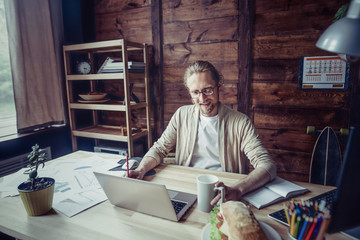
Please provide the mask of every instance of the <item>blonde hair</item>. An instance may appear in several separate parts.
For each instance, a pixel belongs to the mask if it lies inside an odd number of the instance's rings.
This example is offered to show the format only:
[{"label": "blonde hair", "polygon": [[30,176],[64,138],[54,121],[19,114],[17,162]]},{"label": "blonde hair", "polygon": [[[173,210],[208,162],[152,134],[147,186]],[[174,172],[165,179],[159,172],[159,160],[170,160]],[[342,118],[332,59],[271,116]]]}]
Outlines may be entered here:
[{"label": "blonde hair", "polygon": [[217,85],[221,82],[223,78],[222,76],[210,62],[206,61],[195,61],[195,62],[188,66],[185,72],[184,77],[184,85],[187,86],[187,80],[192,74],[201,72],[205,72],[210,71],[214,80],[216,81],[216,85]]}]

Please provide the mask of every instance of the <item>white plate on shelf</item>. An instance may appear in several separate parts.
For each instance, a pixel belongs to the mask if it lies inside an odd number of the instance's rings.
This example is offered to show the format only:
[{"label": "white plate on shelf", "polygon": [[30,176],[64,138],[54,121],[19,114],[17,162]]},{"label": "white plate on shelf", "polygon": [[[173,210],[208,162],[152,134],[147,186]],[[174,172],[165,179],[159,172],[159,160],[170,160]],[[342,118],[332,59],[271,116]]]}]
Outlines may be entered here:
[{"label": "white plate on shelf", "polygon": [[[259,223],[261,227],[268,239],[269,240],[281,240],[281,237],[272,227],[265,223],[261,221],[259,221]],[[201,240],[210,240],[210,225],[209,223],[203,228],[202,233]]]},{"label": "white plate on shelf", "polygon": [[107,99],[95,100],[83,100],[79,99],[78,102],[83,103],[104,103],[110,100],[111,99]]}]

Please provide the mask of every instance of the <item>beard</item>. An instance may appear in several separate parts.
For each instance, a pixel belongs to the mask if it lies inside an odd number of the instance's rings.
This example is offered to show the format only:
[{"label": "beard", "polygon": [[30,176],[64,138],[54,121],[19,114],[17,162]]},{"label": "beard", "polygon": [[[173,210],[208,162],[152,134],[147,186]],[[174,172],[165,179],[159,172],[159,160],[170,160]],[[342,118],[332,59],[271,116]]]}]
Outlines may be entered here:
[{"label": "beard", "polygon": [[195,103],[198,107],[200,111],[200,113],[204,116],[210,116],[208,115],[214,116],[218,113],[213,113],[214,109],[217,107],[218,103],[214,103],[211,101],[206,101],[208,102],[200,103]]}]

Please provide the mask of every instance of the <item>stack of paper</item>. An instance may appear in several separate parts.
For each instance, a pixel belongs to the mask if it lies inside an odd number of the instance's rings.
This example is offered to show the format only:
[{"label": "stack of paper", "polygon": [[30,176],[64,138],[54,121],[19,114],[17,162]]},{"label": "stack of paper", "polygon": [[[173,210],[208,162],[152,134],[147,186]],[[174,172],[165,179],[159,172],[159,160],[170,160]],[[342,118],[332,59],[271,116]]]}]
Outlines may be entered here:
[{"label": "stack of paper", "polygon": [[[53,209],[58,212],[60,212],[69,217],[71,217],[103,201],[107,200],[107,198],[96,178],[93,172],[96,168],[97,171],[114,168],[117,164],[119,158],[109,159],[105,159],[98,156],[93,156],[93,157],[81,159],[53,161],[44,168],[38,170],[40,177],[45,176],[50,176],[55,179],[55,183],[53,205]],[[28,176],[24,174],[25,168],[18,171],[19,172],[4,177],[2,182],[0,182],[0,196],[1,198],[18,195],[17,186],[28,178]]]},{"label": "stack of paper", "polygon": [[[98,73],[114,73],[123,72],[124,66],[124,62],[117,58],[113,58],[107,57],[107,58],[102,65],[98,71]],[[143,62],[128,61],[128,66],[129,72],[136,73],[144,73],[145,67],[145,63]]]}]

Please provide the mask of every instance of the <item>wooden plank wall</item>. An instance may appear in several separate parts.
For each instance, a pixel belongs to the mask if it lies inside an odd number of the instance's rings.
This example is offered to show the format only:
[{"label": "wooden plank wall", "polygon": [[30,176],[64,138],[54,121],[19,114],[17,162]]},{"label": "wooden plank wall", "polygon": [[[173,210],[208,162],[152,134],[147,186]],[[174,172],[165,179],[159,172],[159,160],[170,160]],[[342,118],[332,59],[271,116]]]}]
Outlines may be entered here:
[{"label": "wooden plank wall", "polygon": [[256,0],[253,30],[252,51],[250,114],[266,146],[277,163],[279,175],[288,179],[307,181],[312,151],[316,138],[306,134],[306,128],[309,124],[320,129],[326,126],[330,126],[337,130],[343,127],[348,127],[348,116],[349,112],[348,91],[313,90],[309,91],[300,90],[298,86],[298,77],[300,58],[306,56],[318,56],[330,54],[315,47],[315,43],[323,31],[329,26],[336,11],[345,1],[314,1],[310,0],[276,1]]},{"label": "wooden plank wall", "polygon": [[164,113],[165,125],[179,106],[191,103],[188,93],[183,83],[183,74],[188,64],[196,60],[207,60],[211,62],[221,71],[224,76],[224,84],[220,96],[221,101],[233,108],[237,110],[237,88],[239,71],[238,54],[238,1],[228,1],[224,2],[208,1],[194,1],[190,0],[174,1],[162,1],[163,25],[163,75]]},{"label": "wooden plank wall", "polygon": [[[244,1],[236,0],[223,1],[199,0],[96,0],[95,8],[96,32],[97,40],[105,40],[123,38],[133,41],[145,42],[153,46],[153,74],[152,85],[153,123],[158,136],[172,115],[179,106],[192,103],[183,84],[183,74],[187,65],[197,59],[209,60],[221,71],[225,78],[225,84],[221,91],[220,100],[235,109],[249,110],[249,115],[257,128],[262,140],[273,158],[277,163],[279,175],[290,180],[307,181],[311,156],[315,138],[305,133],[307,124],[322,128],[329,125],[336,130],[349,125],[350,103],[351,91],[337,91],[321,90],[303,91],[298,88],[298,75],[300,58],[306,56],[330,55],[315,47],[316,40],[331,22],[336,11],[346,0],[279,0],[271,1],[265,0],[245,1],[248,6],[243,7]],[[252,30],[251,49],[247,52],[246,29]],[[247,81],[243,77],[250,68],[249,92],[245,89]],[[246,22],[243,16],[253,16]],[[251,61],[245,61],[250,53]],[[252,11],[244,12],[249,7]],[[245,97],[240,93],[249,94]]]}]

